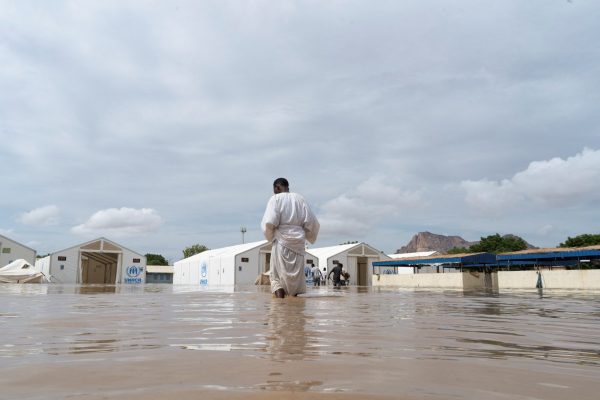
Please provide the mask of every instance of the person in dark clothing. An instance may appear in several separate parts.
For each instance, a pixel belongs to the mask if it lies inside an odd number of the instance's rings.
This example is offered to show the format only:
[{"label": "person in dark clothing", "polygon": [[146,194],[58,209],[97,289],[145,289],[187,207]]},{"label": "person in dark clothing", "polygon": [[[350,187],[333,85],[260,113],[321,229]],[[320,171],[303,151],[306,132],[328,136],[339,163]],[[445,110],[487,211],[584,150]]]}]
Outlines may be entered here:
[{"label": "person in dark clothing", "polygon": [[336,287],[340,287],[341,285],[341,277],[343,264],[339,263],[330,271],[327,277],[329,280],[332,273],[333,274],[333,278],[332,280],[335,288]]}]

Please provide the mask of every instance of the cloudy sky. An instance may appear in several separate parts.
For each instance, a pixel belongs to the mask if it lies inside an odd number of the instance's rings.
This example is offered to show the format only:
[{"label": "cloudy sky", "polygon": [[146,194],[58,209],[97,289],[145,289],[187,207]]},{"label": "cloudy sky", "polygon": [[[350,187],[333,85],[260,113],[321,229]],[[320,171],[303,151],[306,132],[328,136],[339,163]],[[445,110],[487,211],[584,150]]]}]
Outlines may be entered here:
[{"label": "cloudy sky", "polygon": [[139,252],[161,253],[176,262],[184,247],[198,242],[212,248],[241,243],[240,226],[247,227],[246,241],[262,240],[259,225],[274,177],[283,176],[309,201],[323,225],[317,247],[358,239],[391,253],[420,231],[461,236],[470,241],[495,233],[514,233],[539,246],[554,246],[572,235],[600,232],[600,1],[563,0],[266,1],[0,1],[0,233],[31,246],[42,254],[104,236]]}]

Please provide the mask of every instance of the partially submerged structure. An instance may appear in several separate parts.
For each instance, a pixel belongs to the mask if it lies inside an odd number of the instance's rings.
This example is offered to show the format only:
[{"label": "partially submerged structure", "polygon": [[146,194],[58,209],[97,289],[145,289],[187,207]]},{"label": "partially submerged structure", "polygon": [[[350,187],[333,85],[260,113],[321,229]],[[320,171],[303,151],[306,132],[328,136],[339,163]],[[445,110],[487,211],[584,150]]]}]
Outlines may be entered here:
[{"label": "partially submerged structure", "polygon": [[508,270],[518,268],[578,268],[596,265],[600,269],[600,245],[575,248],[550,248],[534,249],[505,253],[497,254],[497,267],[501,269],[505,268]]},{"label": "partially submerged structure", "polygon": [[98,284],[116,284],[120,283],[135,284],[144,283],[145,279],[146,257],[121,245],[102,237],[94,240],[52,253],[36,262],[36,268],[45,274],[50,282],[63,283]]},{"label": "partially submerged structure", "polygon": [[369,286],[372,284],[372,270],[374,262],[386,260],[391,260],[391,258],[382,252],[367,244],[360,242],[361,243],[345,244],[327,247],[307,249],[305,259],[306,263],[313,263],[320,269],[323,274],[327,274],[335,265],[339,263],[343,264],[343,269],[347,271],[350,275],[350,285]]},{"label": "partially submerged structure", "polygon": [[0,235],[0,267],[3,267],[17,260],[22,259],[26,261],[30,264],[34,264],[36,259],[36,251],[27,246],[5,236]]},{"label": "partially submerged structure", "polygon": [[[400,253],[388,254],[388,258],[389,257],[394,260],[403,259],[409,259],[421,257],[427,257],[439,254],[439,252],[434,250],[432,251],[428,251],[405,253]],[[393,270],[391,269],[384,269],[383,273],[389,274],[393,273],[398,274],[410,274],[415,273],[415,268],[398,268]],[[431,265],[430,268],[435,268],[437,265]]]},{"label": "partially submerged structure", "polygon": [[[563,248],[535,249],[499,254],[485,253],[437,255],[426,257],[416,257],[373,263],[374,285],[382,286],[458,288],[518,289],[539,288],[584,289],[600,289],[600,245],[578,248]],[[411,277],[402,277],[400,271],[409,268],[416,274]],[[458,272],[462,274],[450,274],[446,272]]]},{"label": "partially submerged structure", "polygon": [[269,271],[270,257],[272,244],[264,239],[263,241],[248,243],[205,251],[174,263],[173,284],[207,285],[234,285],[253,284],[259,275]]},{"label": "partially submerged structure", "polygon": [[12,262],[0,269],[0,283],[41,283],[45,281],[45,277],[43,273],[37,269],[34,266],[23,259],[19,259]]},{"label": "partially submerged structure", "polygon": [[388,261],[375,262],[373,270],[375,274],[379,274],[383,273],[390,274],[399,274],[399,271],[405,269],[412,269],[412,273],[432,273],[461,272],[465,269],[482,268],[489,268],[496,265],[496,256],[491,253],[467,253],[463,254],[434,255],[402,258]]},{"label": "partially submerged structure", "polygon": [[146,265],[146,275],[145,282],[149,284],[152,283],[166,283],[171,284],[173,283],[174,267],[167,265]]}]

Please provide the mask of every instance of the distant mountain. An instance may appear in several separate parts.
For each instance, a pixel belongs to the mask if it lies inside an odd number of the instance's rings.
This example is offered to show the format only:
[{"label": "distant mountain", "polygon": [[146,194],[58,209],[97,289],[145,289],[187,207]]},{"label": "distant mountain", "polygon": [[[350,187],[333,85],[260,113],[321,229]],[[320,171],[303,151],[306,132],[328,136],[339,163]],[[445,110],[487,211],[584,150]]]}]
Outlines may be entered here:
[{"label": "distant mountain", "polygon": [[[407,253],[427,251],[437,251],[441,253],[445,253],[449,250],[455,247],[462,247],[467,248],[475,244],[479,243],[479,241],[468,242],[459,236],[448,236],[430,233],[431,232],[419,232],[410,239],[409,243],[397,250],[396,253]],[[533,249],[538,248],[525,241],[528,249]],[[507,234],[502,237],[516,237],[515,235]]]},{"label": "distant mountain", "polygon": [[437,251],[441,253],[445,253],[450,249],[456,247],[468,247],[478,242],[470,242],[465,240],[459,236],[448,236],[430,233],[431,232],[419,232],[411,238],[407,245],[403,246],[395,252],[398,253],[407,253],[427,251]]}]

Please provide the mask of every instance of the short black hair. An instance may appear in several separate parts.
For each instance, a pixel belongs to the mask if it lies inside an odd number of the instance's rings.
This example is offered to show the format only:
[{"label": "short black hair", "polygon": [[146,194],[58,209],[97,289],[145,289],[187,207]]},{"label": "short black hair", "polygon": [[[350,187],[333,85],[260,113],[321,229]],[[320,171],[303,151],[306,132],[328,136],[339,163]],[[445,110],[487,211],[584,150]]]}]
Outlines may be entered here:
[{"label": "short black hair", "polygon": [[279,185],[285,188],[289,188],[289,183],[287,179],[283,178],[279,177],[281,178],[277,178],[273,183],[273,186]]}]

